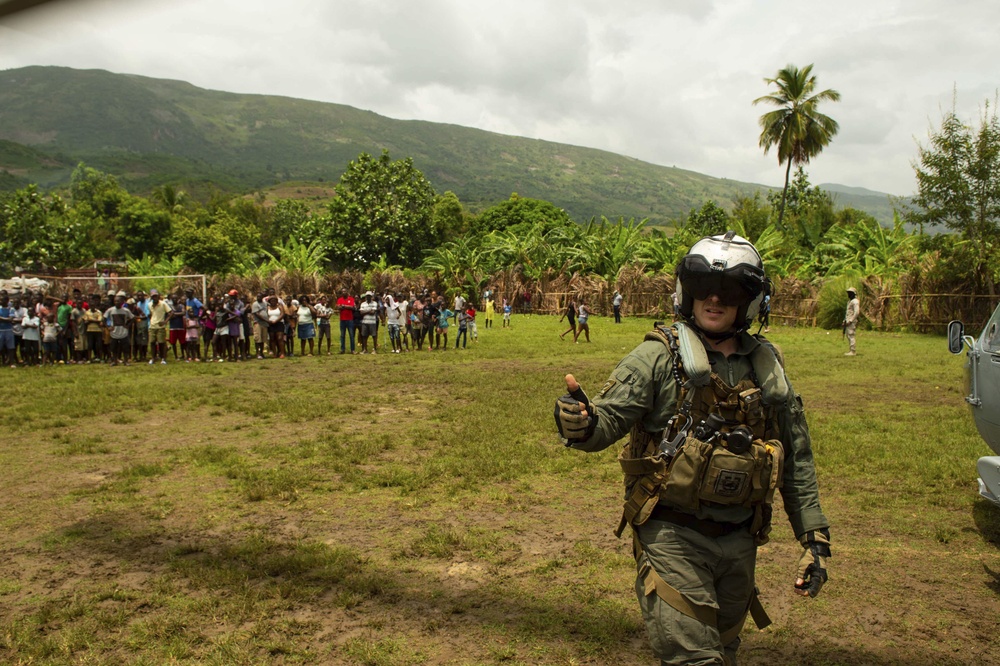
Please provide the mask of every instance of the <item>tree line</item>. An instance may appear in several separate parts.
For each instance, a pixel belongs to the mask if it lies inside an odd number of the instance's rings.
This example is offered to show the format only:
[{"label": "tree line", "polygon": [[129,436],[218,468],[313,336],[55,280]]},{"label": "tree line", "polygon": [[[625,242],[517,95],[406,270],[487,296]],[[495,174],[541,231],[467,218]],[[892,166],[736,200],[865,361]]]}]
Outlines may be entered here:
[{"label": "tree line", "polygon": [[[871,215],[852,208],[837,209],[830,194],[811,184],[804,167],[829,144],[839,126],[818,110],[819,104],[840,99],[836,90],[817,91],[811,66],[801,69],[791,65],[765,80],[775,91],[754,101],[775,108],[760,117],[762,149],[775,149],[786,176],[783,190],[739,196],[730,202],[708,201],[666,227],[650,227],[645,220],[598,217],[580,224],[553,203],[515,195],[473,215],[452,191],[438,194],[409,158],[394,160],[386,150],[377,156],[363,153],[349,163],[330,200],[315,208],[293,198],[269,201],[263,196],[195,201],[174,185],[160,186],[146,196],[128,192],[113,176],[82,164],[74,171],[68,191],[44,193],[34,185],[0,197],[0,266],[6,272],[79,267],[98,258],[126,258],[132,275],[175,274],[183,271],[264,278],[277,270],[313,275],[341,270],[398,270],[422,274],[445,288],[474,295],[498,272],[516,273],[525,283],[556,275],[589,276],[612,284],[625,269],[652,275],[670,273],[691,244],[701,236],[733,229],[757,244],[770,275],[820,284],[832,277],[923,285],[936,290],[995,294],[1000,272],[1000,127],[994,106],[987,101],[977,122],[965,121],[952,109],[918,149],[914,167],[918,192],[912,206],[898,208],[893,227],[883,227]],[[925,233],[930,226],[947,229],[953,233]]]}]

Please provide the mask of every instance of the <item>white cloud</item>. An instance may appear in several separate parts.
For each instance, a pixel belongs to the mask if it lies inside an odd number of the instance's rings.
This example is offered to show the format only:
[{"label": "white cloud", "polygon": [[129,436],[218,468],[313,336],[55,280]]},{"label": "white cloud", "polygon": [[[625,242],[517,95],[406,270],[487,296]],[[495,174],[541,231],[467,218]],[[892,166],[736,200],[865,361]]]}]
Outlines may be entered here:
[{"label": "white cloud", "polygon": [[838,89],[844,99],[823,109],[841,123],[840,135],[808,168],[812,182],[838,182],[901,194],[912,193],[916,144],[951,106],[955,90],[959,113],[971,120],[1000,85],[993,66],[1000,53],[993,27],[1000,24],[1000,6],[967,0],[945,4],[932,0],[824,3],[798,0],[652,3],[645,0],[553,0],[543,3],[521,0],[487,4],[456,0],[336,0],[290,0],[282,4],[251,0],[88,0],[53,4],[0,22],[0,69],[43,63],[186,80],[209,89],[283,95],[348,104],[394,117],[424,119],[606,149],[661,164],[678,166],[716,176],[778,185],[784,174],[773,155],[764,156],[758,145],[760,108],[750,102],[768,91],[763,79],[787,64],[814,64],[820,87]]}]

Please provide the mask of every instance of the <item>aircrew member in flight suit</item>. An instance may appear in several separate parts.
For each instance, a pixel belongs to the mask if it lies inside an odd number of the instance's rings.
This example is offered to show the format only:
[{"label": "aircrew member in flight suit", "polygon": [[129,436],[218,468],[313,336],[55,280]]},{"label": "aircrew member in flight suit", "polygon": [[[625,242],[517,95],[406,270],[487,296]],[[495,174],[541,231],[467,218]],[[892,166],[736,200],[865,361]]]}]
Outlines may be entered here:
[{"label": "aircrew member in flight suit", "polygon": [[676,269],[683,322],[654,328],[644,341],[622,360],[592,402],[571,374],[566,376],[568,394],[556,400],[556,424],[566,446],[589,452],[599,451],[630,435],[619,458],[625,477],[625,506],[617,535],[630,525],[637,566],[636,590],[653,649],[661,664],[735,664],[740,634],[748,612],[760,627],[769,622],[757,597],[754,574],[757,547],[769,539],[773,491],[780,490],[791,527],[803,548],[793,588],[798,595],[815,598],[826,581],[830,544],[829,522],[821,510],[811,444],[802,404],[785,375],[779,352],[766,340],[746,333],[760,309],[767,283],[760,256],[751,243],[731,232],[698,240]]}]

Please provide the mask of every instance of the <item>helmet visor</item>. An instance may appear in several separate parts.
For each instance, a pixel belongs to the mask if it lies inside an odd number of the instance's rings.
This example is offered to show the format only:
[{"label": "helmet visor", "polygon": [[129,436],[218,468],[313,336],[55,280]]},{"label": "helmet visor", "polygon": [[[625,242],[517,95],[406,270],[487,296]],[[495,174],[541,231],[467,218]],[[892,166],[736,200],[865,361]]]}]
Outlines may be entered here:
[{"label": "helmet visor", "polygon": [[712,274],[693,276],[684,281],[683,287],[695,300],[706,300],[711,296],[717,296],[722,306],[737,306],[752,299],[753,295],[738,281],[727,276],[717,273]]}]

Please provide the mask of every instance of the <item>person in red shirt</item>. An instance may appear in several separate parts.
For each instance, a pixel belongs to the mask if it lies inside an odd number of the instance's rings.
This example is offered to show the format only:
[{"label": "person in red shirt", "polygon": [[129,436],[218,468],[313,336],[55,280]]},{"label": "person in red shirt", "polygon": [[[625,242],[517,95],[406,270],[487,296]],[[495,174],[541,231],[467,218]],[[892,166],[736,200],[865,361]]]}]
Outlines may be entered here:
[{"label": "person in red shirt", "polygon": [[351,354],[355,354],[355,342],[354,319],[355,302],[354,298],[350,296],[346,288],[342,288],[336,304],[340,314],[340,334],[341,354],[346,353],[345,337],[349,334]]}]

